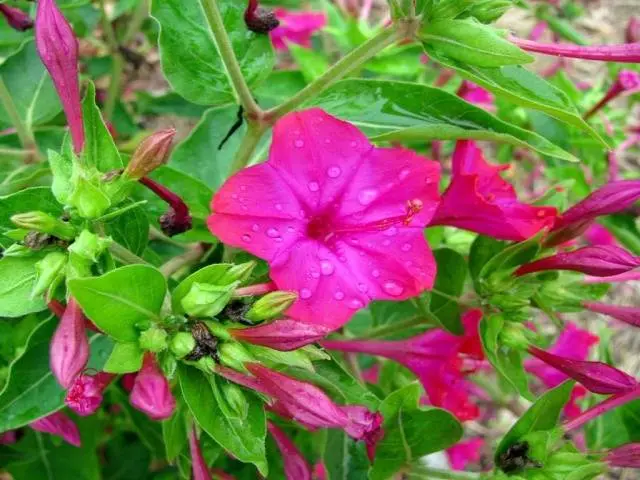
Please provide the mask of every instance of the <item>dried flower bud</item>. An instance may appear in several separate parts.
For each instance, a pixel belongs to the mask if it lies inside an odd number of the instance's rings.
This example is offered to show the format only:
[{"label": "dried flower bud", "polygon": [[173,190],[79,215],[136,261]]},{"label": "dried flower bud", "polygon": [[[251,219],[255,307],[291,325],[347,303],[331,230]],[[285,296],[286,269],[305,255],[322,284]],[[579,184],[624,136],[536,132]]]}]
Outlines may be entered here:
[{"label": "dried flower bud", "polygon": [[61,437],[68,443],[79,448],[81,445],[81,440],[79,430],[72,420],[61,412],[57,412],[45,417],[37,420],[29,424],[31,428],[37,431],[47,433]]},{"label": "dried flower bud", "polygon": [[171,128],[154,133],[142,141],[134,153],[129,163],[124,171],[124,175],[133,180],[137,180],[149,174],[154,170],[167,163],[176,131],[175,129]]},{"label": "dried flower bud", "polygon": [[146,176],[139,179],[139,181],[155,194],[169,205],[169,210],[159,218],[160,225],[163,232],[171,237],[192,229],[192,218],[189,212],[189,209],[185,202],[176,194],[157,182]]},{"label": "dried flower bud", "polygon": [[81,309],[74,299],[70,298],[64,313],[52,338],[50,346],[50,367],[59,384],[66,389],[70,387],[77,376],[85,369],[89,355],[89,345],[85,329],[85,318]]},{"label": "dried flower bud", "polygon": [[267,294],[256,301],[245,315],[246,319],[252,322],[258,322],[273,319],[279,317],[297,300],[298,296],[296,293],[284,291],[276,291]]},{"label": "dried flower bud", "polygon": [[87,375],[83,374],[77,377],[69,389],[65,399],[65,404],[76,413],[81,416],[87,416],[92,414],[98,409],[102,402],[103,398],[103,392],[115,377],[115,375],[104,372],[100,372],[95,375]]},{"label": "dried flower bud", "polygon": [[170,237],[189,231],[192,227],[192,217],[189,215],[184,215],[179,213],[171,207],[166,213],[158,218],[162,232],[166,235]]},{"label": "dried flower bud", "polygon": [[245,22],[249,30],[261,34],[266,34],[278,27],[280,23],[275,14],[272,10],[266,9],[258,5],[258,0],[249,0],[247,8],[244,15]]},{"label": "dried flower bud", "polygon": [[11,221],[17,226],[21,228],[49,234],[58,238],[66,240],[72,240],[76,235],[76,231],[74,227],[68,223],[55,218],[48,214],[40,211],[32,211],[11,216]]},{"label": "dried flower bud", "polygon": [[133,406],[147,415],[154,420],[164,420],[172,416],[176,406],[175,398],[173,397],[169,383],[157,364],[153,354],[149,353],[144,355],[143,366],[136,376],[130,396],[130,401]]},{"label": "dried flower bud", "polygon": [[33,20],[26,13],[19,9],[11,7],[5,4],[0,4],[0,12],[5,18],[10,26],[14,29],[18,31],[25,31],[33,28],[34,24]]}]

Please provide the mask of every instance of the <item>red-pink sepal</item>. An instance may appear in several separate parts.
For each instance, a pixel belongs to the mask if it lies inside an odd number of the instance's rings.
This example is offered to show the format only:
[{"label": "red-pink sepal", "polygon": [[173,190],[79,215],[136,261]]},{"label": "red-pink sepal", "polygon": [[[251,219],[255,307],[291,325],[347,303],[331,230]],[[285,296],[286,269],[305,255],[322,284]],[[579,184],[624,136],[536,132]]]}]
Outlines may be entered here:
[{"label": "red-pink sepal", "polygon": [[189,444],[192,463],[193,480],[212,480],[211,474],[202,454],[195,427],[193,427],[189,433]]},{"label": "red-pink sepal", "polygon": [[0,14],[5,17],[9,25],[14,29],[18,31],[25,31],[33,28],[34,23],[32,19],[26,13],[21,10],[17,8],[11,7],[5,4],[0,4]]},{"label": "red-pink sepal", "polygon": [[80,307],[73,298],[70,298],[50,343],[50,367],[59,384],[66,389],[70,387],[75,379],[86,367],[89,356],[89,344],[85,329],[85,317]]},{"label": "red-pink sepal", "polygon": [[237,339],[243,341],[254,344],[268,347],[276,350],[285,351],[295,350],[304,346],[320,340],[330,333],[330,329],[322,325],[310,324],[290,319],[281,319],[262,325],[240,329],[232,329],[228,332]]},{"label": "red-pink sepal", "polygon": [[611,276],[628,272],[640,266],[640,258],[617,246],[588,246],[569,252],[563,252],[521,266],[514,273],[518,276],[549,270],[561,270],[574,271],[594,276]]},{"label": "red-pink sepal", "polygon": [[47,433],[61,437],[68,443],[79,448],[81,445],[81,440],[79,431],[76,425],[71,419],[61,412],[57,412],[45,417],[37,420],[31,423],[30,427],[37,431]]},{"label": "red-pink sepal", "polygon": [[267,427],[271,435],[275,441],[282,455],[284,466],[284,472],[287,480],[312,480],[312,471],[311,467],[294,443],[290,440],[284,432],[271,422],[267,422]]},{"label": "red-pink sepal", "polygon": [[609,394],[619,394],[628,392],[637,388],[638,384],[635,378],[607,364],[600,362],[577,360],[555,355],[533,346],[527,350],[537,358],[547,364],[559,370],[578,382],[591,392],[604,395]]},{"label": "red-pink sepal", "polygon": [[69,126],[75,153],[80,153],[84,145],[84,130],[78,74],[78,42],[70,25],[56,5],[55,0],[39,0],[37,8],[35,33],[37,49],[40,56],[53,81],[61,101]]},{"label": "red-pink sepal", "polygon": [[153,354],[148,353],[144,355],[143,365],[136,377],[130,396],[130,401],[133,407],[144,413],[152,419],[157,421],[164,420],[172,416],[176,406],[176,402],[174,398],[168,381],[157,364]]},{"label": "red-pink sepal", "polygon": [[640,327],[640,307],[624,306],[619,306],[596,302],[584,302],[583,305],[589,310],[606,315],[633,326]]},{"label": "red-pink sepal", "polygon": [[92,414],[98,409],[102,402],[103,398],[103,392],[115,377],[115,375],[104,372],[99,372],[94,375],[81,374],[77,377],[67,392],[65,399],[65,404],[78,415],[83,416],[87,416]]},{"label": "red-pink sepal", "polygon": [[614,467],[629,468],[640,468],[640,443],[630,443],[611,450],[606,454],[605,461]]}]

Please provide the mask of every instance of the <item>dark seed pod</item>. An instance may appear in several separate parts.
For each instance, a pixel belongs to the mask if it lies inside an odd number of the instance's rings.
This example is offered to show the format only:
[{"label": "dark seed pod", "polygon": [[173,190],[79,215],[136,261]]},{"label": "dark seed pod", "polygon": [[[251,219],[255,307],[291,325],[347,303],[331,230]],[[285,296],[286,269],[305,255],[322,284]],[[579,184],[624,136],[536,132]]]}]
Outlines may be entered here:
[{"label": "dark seed pod", "polygon": [[276,17],[274,12],[268,9],[258,6],[258,0],[250,0],[244,16],[246,25],[247,25],[248,29],[256,33],[262,34],[266,34],[278,27],[280,23]]}]

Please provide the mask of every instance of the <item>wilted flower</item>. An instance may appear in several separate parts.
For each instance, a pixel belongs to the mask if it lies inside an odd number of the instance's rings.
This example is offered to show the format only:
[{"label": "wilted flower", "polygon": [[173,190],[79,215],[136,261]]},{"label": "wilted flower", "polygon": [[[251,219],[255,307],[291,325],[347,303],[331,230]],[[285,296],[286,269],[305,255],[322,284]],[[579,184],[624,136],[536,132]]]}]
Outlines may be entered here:
[{"label": "wilted flower", "polygon": [[94,375],[81,374],[77,377],[67,392],[65,400],[66,405],[79,415],[86,416],[93,414],[98,409],[102,402],[103,398],[103,392],[115,377],[115,375],[104,372],[99,372]]},{"label": "wilted flower", "polygon": [[287,312],[287,316],[309,323],[316,323],[335,329],[348,321],[355,311],[365,306],[373,299],[403,300],[432,287],[435,274],[435,261],[422,233],[437,205],[438,165],[408,150],[375,148],[353,125],[337,120],[317,108],[287,115],[276,123],[268,161],[241,171],[229,179],[215,195],[212,204],[213,215],[208,219],[209,228],[223,242],[246,250],[270,263],[270,274],[278,289],[297,292],[298,300]]},{"label": "wilted flower", "polygon": [[193,480],[211,480],[212,478],[205,460],[202,454],[195,427],[192,427],[189,433],[189,444],[192,464]]},{"label": "wilted flower", "polygon": [[441,202],[430,225],[444,225],[457,227],[490,236],[499,239],[517,241],[525,240],[544,228],[553,225],[557,213],[554,207],[536,207],[519,202],[513,187],[500,177],[500,172],[510,167],[506,166],[494,166],[487,163],[481,151],[473,141],[463,140],[457,142],[453,157],[453,174],[451,183],[443,195]]},{"label": "wilted flower", "polygon": [[633,326],[640,327],[640,307],[611,305],[603,303],[593,302],[584,302],[583,306],[589,310],[606,315]]},{"label": "wilted flower", "polygon": [[475,463],[479,462],[481,456],[481,452],[485,442],[483,438],[477,437],[462,441],[451,447],[446,450],[446,454],[449,460],[452,470],[462,471],[466,470],[467,465],[471,463]]},{"label": "wilted flower", "polygon": [[317,341],[325,337],[331,330],[321,325],[309,324],[290,319],[281,319],[262,325],[247,328],[231,329],[228,332],[237,339],[253,344],[265,346],[276,350],[285,351],[295,350],[309,344]]},{"label": "wilted flower", "polygon": [[174,236],[192,229],[192,218],[187,205],[182,198],[164,186],[146,176],[139,179],[139,182],[150,190],[169,205],[168,211],[159,218],[161,229],[167,236]]},{"label": "wilted flower", "polygon": [[285,476],[287,480],[311,480],[312,476],[312,471],[311,467],[295,445],[274,423],[268,421],[267,426],[270,433],[274,439],[282,455],[284,467]]},{"label": "wilted flower", "polygon": [[66,389],[70,387],[75,379],[86,367],[89,355],[89,344],[85,329],[85,318],[80,307],[74,299],[70,298],[50,343],[50,367],[59,384]]},{"label": "wilted flower", "polygon": [[0,4],[0,14],[4,16],[10,26],[14,29],[20,31],[25,31],[33,28],[34,23],[32,19],[26,13],[21,10],[17,8],[11,7],[5,4]]},{"label": "wilted flower", "polygon": [[247,8],[244,15],[245,23],[249,29],[254,32],[263,34],[268,33],[278,27],[280,23],[276,16],[275,12],[264,8],[260,6],[258,0],[249,0]]},{"label": "wilted flower", "polygon": [[47,433],[61,437],[68,443],[79,448],[81,445],[81,440],[79,431],[76,425],[71,419],[61,412],[56,412],[48,416],[37,420],[29,424],[30,427],[37,431]]},{"label": "wilted flower", "polygon": [[270,31],[271,40],[275,48],[279,50],[287,50],[287,42],[295,43],[307,48],[311,48],[311,37],[315,32],[324,28],[327,22],[327,16],[322,12],[295,12],[286,10],[282,8],[278,8],[274,10],[275,16],[279,22],[279,26]]},{"label": "wilted flower", "polygon": [[154,420],[164,420],[172,416],[176,406],[175,398],[173,397],[169,383],[157,364],[153,354],[147,352],[144,357],[142,367],[135,378],[134,384],[130,396],[130,401],[133,406],[147,415]]}]

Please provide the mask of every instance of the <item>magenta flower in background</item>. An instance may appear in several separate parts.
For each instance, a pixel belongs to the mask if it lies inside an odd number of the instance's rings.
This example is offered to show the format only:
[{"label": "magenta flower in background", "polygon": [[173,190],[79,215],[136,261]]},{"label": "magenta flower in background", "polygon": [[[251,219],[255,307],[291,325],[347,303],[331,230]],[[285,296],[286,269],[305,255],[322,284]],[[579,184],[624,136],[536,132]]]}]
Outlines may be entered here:
[{"label": "magenta flower in background", "polygon": [[625,41],[628,43],[633,43],[640,42],[640,18],[633,16],[629,20],[625,32]]},{"label": "magenta flower in background", "polygon": [[611,305],[597,302],[584,302],[583,306],[589,310],[606,315],[633,326],[640,327],[640,307]]},{"label": "magenta flower in background", "polygon": [[307,48],[311,48],[311,38],[315,32],[325,27],[327,23],[327,15],[323,12],[295,12],[280,8],[274,10],[276,18],[280,21],[280,26],[270,31],[271,40],[275,48],[279,50],[287,50],[287,42],[295,43]]},{"label": "magenta flower in background", "polygon": [[295,350],[309,344],[317,341],[325,337],[331,330],[321,325],[309,324],[290,319],[281,319],[262,325],[247,328],[235,329],[230,329],[229,332],[233,337],[242,341],[271,348],[276,350],[285,351]]},{"label": "magenta flower in background", "polygon": [[284,432],[271,422],[267,422],[267,427],[271,435],[275,441],[282,455],[284,467],[285,476],[287,480],[312,480],[312,471],[311,467],[294,443],[288,438]]},{"label": "magenta flower in background", "polygon": [[89,344],[85,329],[85,317],[80,307],[73,298],[70,298],[50,343],[50,367],[54,376],[63,388],[68,389],[73,383],[76,378],[86,367],[89,356]]},{"label": "magenta flower in background", "polygon": [[268,161],[241,171],[229,179],[215,195],[212,202],[213,213],[208,220],[209,229],[223,242],[244,249],[268,262],[272,279],[280,290],[297,292],[298,300],[287,312],[288,317],[334,329],[347,322],[356,311],[375,299],[394,300],[408,299],[433,286],[436,268],[431,251],[424,238],[423,229],[430,221],[438,202],[439,166],[409,150],[399,148],[387,149],[373,147],[358,129],[317,109],[288,114],[276,123]]},{"label": "magenta flower in background", "polygon": [[462,471],[466,470],[467,465],[479,462],[481,457],[481,453],[485,442],[483,438],[477,437],[462,441],[451,447],[446,450],[446,454],[449,460],[452,470]]},{"label": "magenta flower in background", "polygon": [[68,443],[79,448],[81,445],[81,440],[79,431],[76,425],[71,419],[61,412],[57,412],[45,417],[37,420],[29,424],[30,427],[37,431],[47,433],[61,437]]},{"label": "magenta flower in background", "polygon": [[611,450],[606,455],[605,460],[608,464],[614,467],[629,468],[640,468],[640,443],[629,443]]},{"label": "magenta flower in background", "polygon": [[493,94],[481,87],[467,80],[464,79],[456,94],[461,98],[471,103],[476,104],[487,110],[494,111],[495,109],[495,98]]},{"label": "magenta flower in background", "polygon": [[26,13],[21,10],[17,8],[11,7],[5,4],[0,4],[0,13],[6,20],[9,25],[14,29],[18,31],[25,31],[33,28],[34,23],[32,19]]},{"label": "magenta flower in background", "polygon": [[584,237],[590,245],[596,246],[599,245],[618,245],[616,238],[603,226],[594,222],[588,229],[584,234]]},{"label": "magenta flower in background", "polygon": [[76,377],[73,383],[67,392],[65,403],[68,407],[80,416],[87,416],[92,414],[98,409],[102,402],[103,398],[103,392],[115,377],[115,375],[104,372],[99,372],[93,375],[82,374]]},{"label": "magenta flower in background", "polygon": [[143,360],[143,366],[135,378],[134,384],[130,396],[130,401],[133,406],[147,415],[154,420],[164,420],[172,416],[176,406],[175,398],[173,397],[169,383],[157,364],[153,354],[146,353]]},{"label": "magenta flower in background", "polygon": [[536,207],[519,202],[514,188],[499,175],[509,166],[493,166],[486,161],[481,150],[470,140],[457,141],[453,157],[453,176],[450,185],[443,195],[441,202],[430,225],[446,225],[468,230],[503,240],[522,241],[534,235],[543,228],[553,226],[557,213],[554,207]]},{"label": "magenta flower in background", "polygon": [[636,92],[640,89],[640,74],[631,70],[622,70],[619,73],[615,81],[601,100],[588,111],[584,116],[585,121],[605,106],[611,101],[622,94],[630,94]]},{"label": "magenta flower in background", "polygon": [[80,96],[78,73],[78,42],[70,25],[56,5],[55,0],[38,0],[35,31],[37,50],[52,79],[61,101],[70,130],[75,152],[81,153],[84,143],[84,130]]},{"label": "magenta flower in background", "polygon": [[612,246],[588,246],[569,252],[560,253],[523,265],[516,270],[516,276],[550,270],[563,270],[579,272],[594,276],[608,276],[621,274],[632,270],[640,266],[640,257],[635,256],[620,247]]},{"label": "magenta flower in background", "polygon": [[202,454],[195,427],[192,427],[189,433],[189,445],[192,464],[193,480],[212,480],[211,474]]},{"label": "magenta flower in background", "polygon": [[10,445],[16,443],[18,439],[17,435],[17,431],[13,430],[8,431],[3,433],[0,433],[0,445]]}]

